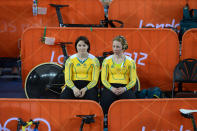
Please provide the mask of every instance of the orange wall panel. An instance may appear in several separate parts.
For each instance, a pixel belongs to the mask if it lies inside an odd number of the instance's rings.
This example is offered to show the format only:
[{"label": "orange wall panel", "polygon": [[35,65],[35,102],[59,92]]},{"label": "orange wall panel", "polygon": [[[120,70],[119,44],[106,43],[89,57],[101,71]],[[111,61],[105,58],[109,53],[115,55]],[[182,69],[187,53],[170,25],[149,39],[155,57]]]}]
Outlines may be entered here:
[{"label": "orange wall panel", "polygon": [[[81,35],[87,36],[91,44],[91,48],[90,53],[96,56],[102,56],[103,52],[110,51],[112,50],[112,41],[115,36],[119,35],[123,35],[127,39],[129,46],[128,50],[125,51],[125,54],[131,56],[136,62],[138,75],[140,79],[142,89],[157,86],[164,90],[172,90],[172,79],[173,71],[175,66],[178,62],[179,58],[179,47],[178,38],[175,32],[167,29],[118,29],[94,28],[93,30],[89,28],[47,28],[46,33],[46,37],[54,37],[56,40],[56,42],[73,42],[73,44],[67,46],[67,50],[69,55],[75,54],[74,44],[77,37]],[[44,33],[44,28],[30,28],[24,32],[22,39],[21,53],[22,67],[22,71],[23,83],[26,77],[33,67],[39,64],[46,62],[55,62],[59,64],[63,64],[63,57],[61,47],[57,45],[52,45],[54,46],[44,44],[40,40]]]},{"label": "orange wall panel", "polygon": [[191,29],[187,31],[186,31],[184,35],[183,34],[182,45],[182,54],[181,59],[183,59],[192,58],[197,59],[197,29]]},{"label": "orange wall panel", "polygon": [[50,6],[49,4],[56,4],[69,5],[69,7],[65,7],[60,9],[62,14],[63,22],[66,24],[100,24],[100,20],[104,20],[104,10],[102,5],[100,1],[98,0],[76,0],[72,1],[68,0],[38,0],[38,8],[40,8],[46,10],[45,14],[40,13],[36,16],[33,16],[32,10],[33,0],[1,0],[0,5],[0,13],[1,11],[0,18],[0,57],[15,57],[13,58],[19,57],[20,40],[21,38],[22,32],[28,27],[59,27],[59,24],[55,8]]},{"label": "orange wall panel", "polygon": [[[110,107],[108,114],[108,130],[111,131],[154,131],[162,131],[160,130],[167,131],[184,131],[188,130],[192,131],[193,130],[192,121],[189,119],[182,117],[179,111],[179,109],[183,108],[186,109],[191,109],[196,110],[197,108],[197,99],[195,98],[193,99],[154,99],[122,100],[114,102]],[[194,117],[197,117],[197,113],[195,114],[194,112]]]},{"label": "orange wall panel", "polygon": [[[30,120],[30,119],[34,120],[39,119],[40,124],[38,129],[44,131],[64,131],[66,130],[71,131],[75,131],[79,130],[81,122],[81,118],[75,116],[78,115],[95,115],[95,123],[89,124],[91,125],[84,124],[84,130],[87,131],[101,131],[103,128],[103,113],[101,108],[99,104],[93,101],[87,100],[61,100],[31,99],[0,99],[0,104],[1,102],[0,109],[0,124],[2,128],[5,127],[10,130],[16,130],[17,128],[17,122],[16,120],[12,120],[10,119],[17,118],[22,118],[22,120],[26,122]],[[47,122],[42,122],[45,121]]]},{"label": "orange wall panel", "polygon": [[129,28],[137,28],[150,27],[157,28],[172,27],[176,28],[177,26],[179,29],[179,23],[183,16],[183,8],[186,4],[188,2],[190,8],[196,9],[197,7],[197,1],[195,0],[113,0],[110,5],[109,8],[109,14],[108,12],[109,19],[113,19],[120,20],[124,23],[124,27]]}]

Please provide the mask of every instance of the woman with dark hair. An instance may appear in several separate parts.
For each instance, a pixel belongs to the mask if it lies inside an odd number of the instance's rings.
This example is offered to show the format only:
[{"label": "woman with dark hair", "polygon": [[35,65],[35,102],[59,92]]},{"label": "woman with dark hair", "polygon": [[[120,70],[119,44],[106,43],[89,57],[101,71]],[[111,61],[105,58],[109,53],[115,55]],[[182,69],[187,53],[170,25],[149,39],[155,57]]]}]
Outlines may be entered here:
[{"label": "woman with dark hair", "polygon": [[77,53],[69,57],[70,58],[66,61],[65,70],[65,84],[66,86],[62,93],[60,97],[62,99],[86,99],[91,100],[98,101],[98,90],[96,86],[98,81],[99,76],[100,66],[98,59],[96,57],[89,53],[90,49],[90,44],[88,39],[84,36],[79,36],[81,37],[78,37],[75,43],[75,48]]},{"label": "woman with dark hair", "polygon": [[128,47],[128,45],[126,39],[122,36],[118,36],[113,39],[113,44],[112,48],[114,54],[109,56],[105,58],[103,63],[102,66],[101,80],[104,86],[103,90],[101,94],[101,105],[105,114],[107,114],[110,106],[115,100],[124,99],[132,99],[136,98],[135,93],[130,89],[135,86],[137,77],[136,70],[136,65],[134,61],[129,57],[125,55],[124,56],[124,52]]}]

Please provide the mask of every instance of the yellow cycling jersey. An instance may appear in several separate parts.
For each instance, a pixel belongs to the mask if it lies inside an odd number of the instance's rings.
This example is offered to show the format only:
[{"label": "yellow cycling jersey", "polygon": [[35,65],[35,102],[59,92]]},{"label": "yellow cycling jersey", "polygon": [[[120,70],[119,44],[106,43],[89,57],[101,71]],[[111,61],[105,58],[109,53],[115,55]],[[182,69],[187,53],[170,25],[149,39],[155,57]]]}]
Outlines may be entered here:
[{"label": "yellow cycling jersey", "polygon": [[73,88],[75,86],[73,82],[73,80],[81,80],[90,81],[90,83],[86,86],[89,90],[90,89],[96,85],[98,81],[99,76],[100,66],[98,59],[94,56],[90,54],[88,56],[86,60],[82,61],[77,57],[77,54],[73,54],[75,55],[70,56],[68,60],[66,61],[65,70],[65,83],[69,88]]},{"label": "yellow cycling jersey", "polygon": [[113,55],[109,56],[104,60],[104,61],[102,65],[102,70],[101,79],[104,86],[109,89],[111,88],[111,84],[109,83],[126,84],[126,88],[127,90],[132,88],[135,85],[137,77],[135,61],[130,58],[131,57],[125,56],[124,62],[123,60],[122,64],[117,64],[114,62],[112,57]]}]

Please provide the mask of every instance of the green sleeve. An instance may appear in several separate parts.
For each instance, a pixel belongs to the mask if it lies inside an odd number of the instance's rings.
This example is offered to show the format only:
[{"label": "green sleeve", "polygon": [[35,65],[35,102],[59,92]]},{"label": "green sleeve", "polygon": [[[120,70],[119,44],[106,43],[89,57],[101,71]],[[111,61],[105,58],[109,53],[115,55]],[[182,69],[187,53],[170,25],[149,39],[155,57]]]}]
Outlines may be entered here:
[{"label": "green sleeve", "polygon": [[68,88],[73,88],[75,86],[72,80],[72,72],[73,64],[71,60],[69,59],[71,58],[67,59],[65,67],[65,82],[66,86],[70,87]]},{"label": "green sleeve", "polygon": [[92,80],[87,86],[88,89],[90,89],[94,87],[97,83],[99,78],[100,68],[100,64],[97,58],[96,57],[93,61],[93,64],[90,66],[93,66],[92,76]]},{"label": "green sleeve", "polygon": [[102,65],[101,79],[102,83],[106,88],[110,89],[111,87],[111,85],[108,81],[108,80],[109,66],[106,61],[105,59]]},{"label": "green sleeve", "polygon": [[131,65],[130,63],[129,68],[130,74],[129,75],[130,81],[126,86],[127,90],[131,89],[136,83],[137,75],[136,70],[136,66],[134,61],[131,61]]}]

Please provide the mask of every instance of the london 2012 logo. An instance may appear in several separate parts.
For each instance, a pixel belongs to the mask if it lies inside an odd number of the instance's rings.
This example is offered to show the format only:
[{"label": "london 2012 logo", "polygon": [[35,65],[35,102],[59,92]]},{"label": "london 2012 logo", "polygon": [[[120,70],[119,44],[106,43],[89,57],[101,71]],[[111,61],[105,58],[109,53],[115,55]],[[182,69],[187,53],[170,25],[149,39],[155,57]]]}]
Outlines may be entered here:
[{"label": "london 2012 logo", "polygon": [[[8,129],[7,125],[8,127],[8,123],[10,123],[12,121],[17,121],[20,119],[16,117],[11,117],[13,118],[9,118],[8,121],[7,119],[3,125],[0,123],[0,131],[10,131],[12,130]],[[32,120],[34,121],[38,121],[42,123],[45,123],[48,128],[48,131],[51,131],[51,127],[48,121],[42,118],[36,118]],[[29,126],[24,130],[27,131],[32,131],[35,129],[33,129]]]}]

